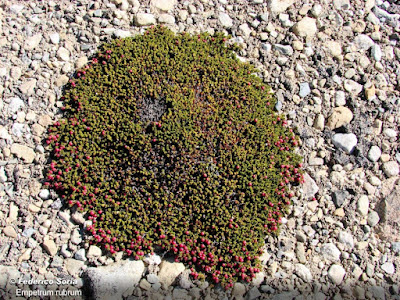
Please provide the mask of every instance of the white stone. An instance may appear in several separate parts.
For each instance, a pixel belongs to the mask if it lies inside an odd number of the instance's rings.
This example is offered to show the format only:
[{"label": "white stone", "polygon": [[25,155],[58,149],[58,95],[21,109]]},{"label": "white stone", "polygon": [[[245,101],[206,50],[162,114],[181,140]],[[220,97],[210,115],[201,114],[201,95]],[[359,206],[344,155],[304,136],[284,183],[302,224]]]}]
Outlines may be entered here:
[{"label": "white stone", "polygon": [[345,152],[350,154],[354,149],[357,144],[358,140],[356,135],[352,133],[346,134],[341,133],[337,133],[332,137],[332,141],[335,146],[345,151]]},{"label": "white stone", "polygon": [[345,90],[349,92],[350,93],[357,95],[358,94],[362,91],[363,86],[360,84],[350,79],[346,79],[344,82],[344,86]]},{"label": "white stone", "polygon": [[311,282],[312,280],[312,275],[310,270],[305,265],[301,264],[297,263],[299,264],[295,264],[295,271],[296,275],[300,277],[303,281],[307,282]]},{"label": "white stone", "polygon": [[37,80],[35,79],[31,79],[24,82],[19,86],[19,90],[24,94],[28,96],[30,96],[34,94],[34,90],[36,87]]},{"label": "white stone", "polygon": [[358,49],[364,51],[368,50],[374,45],[374,41],[368,36],[364,34],[360,34],[354,38],[354,43]]},{"label": "white stone", "polygon": [[53,44],[59,44],[60,40],[60,36],[59,33],[55,32],[53,34],[52,32],[49,36],[50,39]]},{"label": "white stone", "polygon": [[344,268],[340,265],[337,265],[335,264],[331,266],[328,271],[328,276],[329,278],[334,284],[339,285],[341,284],[346,273]]},{"label": "white stone", "polygon": [[88,58],[85,56],[81,56],[83,57],[78,58],[75,63],[76,68],[79,69],[83,68],[88,62]]},{"label": "white stone", "polygon": [[25,39],[24,48],[25,50],[30,51],[35,49],[39,44],[42,38],[42,34],[36,34],[36,35],[29,37]]},{"label": "white stone", "polygon": [[349,233],[342,231],[339,234],[338,238],[339,242],[344,244],[347,245],[348,248],[351,249],[354,247],[354,241],[353,236]]},{"label": "white stone", "polygon": [[304,177],[304,182],[302,187],[304,195],[303,195],[305,199],[309,199],[313,197],[319,191],[319,187],[318,186],[313,179],[313,178],[308,175],[308,173],[305,173],[303,177]]},{"label": "white stone", "polygon": [[308,17],[304,17],[301,21],[297,22],[293,27],[293,32],[297,35],[301,37],[310,37],[314,36],[317,32],[318,30],[316,24],[316,19],[315,19]]},{"label": "white stone", "polygon": [[373,162],[377,162],[381,156],[382,155],[382,151],[381,150],[378,146],[375,145],[371,147],[367,155],[368,159]]},{"label": "white stone", "polygon": [[135,20],[137,25],[140,26],[146,26],[155,24],[156,22],[155,18],[153,14],[145,13],[138,13],[136,16]]},{"label": "white stone", "polygon": [[159,23],[169,24],[173,24],[175,23],[175,19],[174,16],[173,16],[169,14],[160,14],[159,18],[158,19]]},{"label": "white stone", "polygon": [[11,153],[16,155],[18,158],[22,158],[26,163],[32,163],[35,157],[35,153],[33,149],[27,146],[15,143],[11,146]]},{"label": "white stone", "polygon": [[335,96],[335,105],[338,106],[342,106],[346,105],[346,101],[345,92],[343,91],[336,91]]},{"label": "white stone", "polygon": [[364,195],[363,195],[358,199],[357,204],[357,212],[361,214],[362,216],[366,216],[368,214],[369,206],[369,200],[368,196]]},{"label": "white stone", "polygon": [[173,9],[176,4],[176,0],[152,0],[150,4],[152,6],[160,10],[164,11],[168,11],[172,9]]},{"label": "white stone", "polygon": [[325,45],[329,52],[333,57],[339,57],[342,53],[342,48],[340,43],[335,41],[327,41],[325,44]]},{"label": "white stone", "polygon": [[70,53],[69,50],[63,47],[60,47],[57,52],[57,57],[64,61],[69,61],[70,57]]},{"label": "white stone", "polygon": [[283,12],[287,10],[290,6],[294,4],[295,1],[293,0],[269,0],[268,5],[272,13],[276,13],[278,14]]},{"label": "white stone", "polygon": [[339,261],[341,254],[340,250],[332,243],[327,243],[321,246],[321,254],[324,258],[329,260],[332,261]]},{"label": "white stone", "polygon": [[239,27],[240,32],[247,38],[249,37],[251,33],[251,29],[249,27],[247,23],[243,23],[245,24],[241,24]]},{"label": "white stone", "polygon": [[399,165],[396,161],[388,161],[383,164],[382,169],[384,172],[386,176],[391,177],[399,175],[400,170]]},{"label": "white stone", "polygon": [[386,273],[391,275],[395,273],[395,268],[393,264],[394,263],[389,262],[387,262],[381,265],[381,269],[386,272]]},{"label": "white stone", "polygon": [[371,48],[371,54],[374,60],[378,62],[379,61],[381,61],[382,57],[383,54],[380,46],[376,44],[374,44]]},{"label": "white stone", "polygon": [[114,34],[116,38],[124,38],[129,37],[133,34],[128,30],[124,30],[118,29],[114,31]]},{"label": "white stone", "polygon": [[161,264],[161,257],[158,255],[154,254],[152,255],[146,255],[143,260],[146,263],[150,265],[157,265]]},{"label": "white stone", "polygon": [[42,189],[39,193],[39,197],[44,200],[48,200],[50,197],[50,191],[47,189]]},{"label": "white stone", "polygon": [[7,128],[3,127],[5,126],[0,125],[0,138],[3,139],[10,141],[12,140],[12,138],[10,134],[8,132]]},{"label": "white stone", "polygon": [[87,257],[88,258],[100,257],[102,253],[101,249],[98,247],[94,245],[91,245],[88,250]]},{"label": "white stone", "polygon": [[227,28],[231,28],[233,26],[233,22],[229,15],[225,13],[220,12],[218,18],[219,21],[223,27]]},{"label": "white stone", "polygon": [[23,124],[15,122],[12,127],[11,130],[12,134],[15,136],[20,137],[24,134],[25,130],[25,124]]}]

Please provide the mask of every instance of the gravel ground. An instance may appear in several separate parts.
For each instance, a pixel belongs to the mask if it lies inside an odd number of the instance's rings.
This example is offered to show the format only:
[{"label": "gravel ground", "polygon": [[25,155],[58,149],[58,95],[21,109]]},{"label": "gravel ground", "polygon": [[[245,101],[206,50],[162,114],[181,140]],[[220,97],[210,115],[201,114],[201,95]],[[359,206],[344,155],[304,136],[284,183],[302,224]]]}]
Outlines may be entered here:
[{"label": "gravel ground", "polygon": [[[400,99],[400,5],[398,1],[364,0],[248,0],[212,0],[190,1],[161,0],[143,1],[134,0],[74,1],[0,1],[0,96],[0,299],[27,299],[29,295],[45,298],[80,299],[87,295],[99,299],[286,299],[399,299],[400,265],[400,182],[399,177],[400,149],[399,145]],[[262,262],[265,268],[250,285],[238,283],[228,292],[201,282],[191,281],[183,265],[155,255],[146,258],[144,262],[103,255],[100,249],[85,242],[82,234],[85,222],[84,216],[63,209],[57,195],[43,187],[43,172],[48,156],[43,140],[47,126],[60,118],[60,95],[74,69],[84,66],[100,44],[114,37],[124,37],[141,33],[149,25],[161,23],[178,32],[222,31],[233,36],[232,40],[242,47],[237,56],[259,67],[259,76],[272,86],[278,100],[276,110],[287,116],[290,126],[297,129],[301,138],[299,152],[304,158],[306,183],[297,190],[291,212],[283,222],[282,231],[278,238],[267,237]]]}]

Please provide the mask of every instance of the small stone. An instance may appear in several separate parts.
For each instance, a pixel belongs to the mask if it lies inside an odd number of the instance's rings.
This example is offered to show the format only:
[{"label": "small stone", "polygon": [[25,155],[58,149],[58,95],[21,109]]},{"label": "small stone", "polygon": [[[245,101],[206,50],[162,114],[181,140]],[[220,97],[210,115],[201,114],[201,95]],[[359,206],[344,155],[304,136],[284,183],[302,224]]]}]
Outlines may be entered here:
[{"label": "small stone", "polygon": [[377,225],[379,223],[380,219],[380,218],[377,212],[375,211],[371,211],[368,215],[367,221],[369,226],[373,227]]},{"label": "small stone", "polygon": [[37,80],[36,79],[32,79],[23,83],[19,86],[19,90],[24,94],[28,96],[30,96],[34,94],[34,90],[36,87]]},{"label": "small stone", "polygon": [[26,249],[24,249],[18,259],[18,262],[26,261],[30,259],[31,257],[31,255],[32,249],[28,248]]},{"label": "small stone", "polygon": [[299,86],[300,87],[299,96],[303,98],[310,94],[311,92],[311,90],[309,84],[306,82],[302,82],[304,83],[300,83]]},{"label": "small stone", "polygon": [[60,40],[60,36],[59,33],[55,32],[53,33],[52,33],[49,35],[50,39],[53,44],[59,44]]},{"label": "small stone", "polygon": [[93,258],[100,257],[102,254],[102,252],[100,248],[94,245],[91,245],[88,250],[86,257],[89,258]]},{"label": "small stone", "polygon": [[150,4],[152,6],[160,10],[165,11],[169,11],[174,8],[174,7],[176,4],[176,0],[152,0]]},{"label": "small stone", "polygon": [[385,174],[387,177],[391,177],[399,175],[400,170],[399,165],[396,161],[388,161],[383,164],[382,169]]},{"label": "small stone", "polygon": [[363,195],[358,199],[357,204],[357,212],[361,214],[362,216],[366,216],[368,214],[369,206],[369,201],[368,196],[364,195]]},{"label": "small stone", "polygon": [[352,94],[358,95],[362,90],[363,86],[360,84],[350,79],[346,79],[344,82],[344,86],[345,90]]},{"label": "small stone", "polygon": [[294,49],[298,51],[302,51],[304,49],[304,45],[301,41],[295,40],[292,45]]},{"label": "small stone", "polygon": [[371,38],[364,34],[358,34],[354,40],[354,43],[358,49],[364,51],[368,50],[374,45],[374,41]]},{"label": "small stone", "polygon": [[243,23],[245,24],[241,24],[239,27],[240,32],[246,37],[248,38],[250,36],[251,32],[251,30],[247,23]]},{"label": "small stone", "polygon": [[175,19],[174,16],[167,14],[160,14],[159,18],[158,19],[159,23],[169,24],[173,24],[175,23]]},{"label": "small stone", "polygon": [[312,280],[312,275],[310,270],[305,265],[301,264],[295,264],[295,271],[296,275],[300,277],[303,281],[307,282],[311,282]]},{"label": "small stone", "polygon": [[382,51],[379,45],[375,44],[371,47],[371,54],[374,60],[376,61],[380,61],[382,58]]},{"label": "small stone", "polygon": [[147,291],[151,289],[151,285],[147,280],[143,278],[140,282],[139,285],[141,288]]},{"label": "small stone", "polygon": [[39,197],[44,200],[48,200],[50,197],[50,191],[47,189],[42,189],[39,193]]},{"label": "small stone", "polygon": [[397,136],[397,132],[393,129],[389,128],[385,128],[383,132],[385,136],[389,137],[390,138],[396,138]]},{"label": "small stone", "polygon": [[27,146],[15,143],[11,145],[11,153],[15,155],[19,158],[22,158],[27,164],[32,163],[35,157],[35,153],[33,149]]},{"label": "small stone", "polygon": [[341,207],[339,208],[337,208],[334,212],[333,214],[336,216],[340,217],[344,217],[345,216],[345,212],[343,208]]},{"label": "small stone", "polygon": [[147,278],[147,280],[149,283],[154,284],[159,283],[159,279],[157,275],[150,273],[152,274],[148,274],[146,278]]},{"label": "small stone", "polygon": [[382,153],[381,149],[377,146],[373,145],[370,149],[367,156],[369,160],[373,162],[377,162],[381,156],[382,154]]},{"label": "small stone", "polygon": [[79,69],[83,68],[88,62],[88,58],[85,56],[81,56],[83,57],[78,58],[75,63],[76,68]]},{"label": "small stone", "polygon": [[246,292],[246,288],[243,283],[236,282],[233,287],[232,293],[232,297],[238,299],[242,298]]},{"label": "small stone", "polygon": [[349,193],[345,190],[341,190],[339,191],[335,191],[333,194],[333,195],[332,199],[336,207],[340,207],[342,206],[349,195]]},{"label": "small stone", "polygon": [[328,118],[327,123],[327,127],[332,130],[336,129],[345,125],[349,124],[353,118],[353,114],[351,110],[347,108],[342,106],[343,107],[339,107],[335,108],[331,116]]},{"label": "small stone", "polygon": [[319,188],[315,182],[308,174],[309,173],[306,173],[303,175],[304,181],[302,188],[303,190],[303,195],[306,200],[307,200],[313,197],[319,190]]},{"label": "small stone", "polygon": [[15,238],[17,237],[17,233],[13,227],[11,226],[7,226],[2,230],[5,236],[6,235],[8,237]]},{"label": "small stone", "polygon": [[167,261],[163,261],[160,265],[160,270],[158,276],[160,280],[160,282],[164,289],[166,289],[173,283],[180,273],[181,273],[185,270],[185,266],[181,263],[171,263]]},{"label": "small stone", "polygon": [[55,244],[54,240],[50,239],[47,237],[46,236],[42,245],[44,249],[50,256],[54,256],[57,253],[58,249],[57,245]]},{"label": "small stone", "polygon": [[161,257],[158,255],[154,254],[152,255],[146,255],[143,260],[146,263],[150,265],[157,265],[161,264]]},{"label": "small stone", "polygon": [[342,106],[346,105],[346,103],[345,92],[343,91],[337,91],[335,94],[335,105],[338,106]]},{"label": "small stone", "polygon": [[340,259],[341,253],[339,249],[332,243],[327,243],[321,246],[321,254],[324,258],[329,260],[332,261],[339,261]]},{"label": "small stone", "polygon": [[352,133],[347,134],[337,133],[332,137],[332,141],[335,146],[343,150],[347,153],[350,154],[354,149],[357,144],[358,140],[357,141],[357,136]]},{"label": "small stone", "polygon": [[283,12],[287,10],[295,1],[293,0],[269,0],[268,5],[271,12],[274,13],[278,14]]},{"label": "small stone", "polygon": [[339,234],[338,238],[339,242],[345,244],[349,249],[353,249],[354,245],[354,241],[353,236],[349,233],[342,231]]},{"label": "small stone", "polygon": [[17,112],[19,109],[24,107],[25,106],[24,101],[17,97],[15,97],[10,99],[10,104],[9,102],[8,109],[9,113],[13,114]]},{"label": "small stone", "polygon": [[229,15],[225,13],[220,12],[218,18],[219,21],[224,28],[231,28],[233,26],[233,22]]},{"label": "small stone", "polygon": [[308,17],[304,17],[304,18],[293,26],[293,32],[297,35],[301,37],[310,37],[314,36],[317,32],[316,20],[312,18]]},{"label": "small stone", "polygon": [[339,285],[341,284],[346,273],[344,268],[342,266],[334,264],[334,265],[331,266],[328,271],[328,276],[329,278],[334,284]]},{"label": "small stone", "polygon": [[12,67],[10,73],[11,79],[12,77],[15,81],[16,80],[20,79],[22,73],[21,68],[17,67]]},{"label": "small stone", "polygon": [[379,300],[385,300],[386,298],[385,293],[385,289],[383,287],[379,286],[373,286],[368,289],[368,291],[372,294],[372,298],[370,299]]},{"label": "small stone", "polygon": [[342,48],[339,42],[333,41],[327,41],[325,45],[329,52],[333,57],[340,57],[338,56],[342,55]]},{"label": "small stone", "polygon": [[[118,29],[114,31],[114,34],[116,38],[126,38],[132,36],[132,33],[128,30],[124,30]],[[168,22],[163,22],[159,21],[162,23],[166,23]],[[160,17],[161,19],[161,16]]]},{"label": "small stone", "polygon": [[13,203],[10,204],[10,205],[8,217],[6,220],[7,223],[11,223],[17,220],[18,216],[19,208]]},{"label": "small stone", "polygon": [[65,49],[67,48],[61,47],[60,47],[57,52],[57,57],[64,61],[69,61],[70,59],[70,54],[69,50]]},{"label": "small stone", "polygon": [[138,13],[135,18],[136,25],[141,26],[143,26],[154,25],[156,22],[154,15],[147,13]]},{"label": "small stone", "polygon": [[252,287],[248,292],[246,298],[249,300],[253,300],[258,298],[262,296],[260,292],[256,286]]},{"label": "small stone", "polygon": [[42,209],[36,205],[32,203],[33,204],[29,204],[28,209],[28,210],[33,213],[37,213]]},{"label": "small stone", "polygon": [[315,119],[313,125],[315,129],[322,131],[324,130],[325,122],[325,118],[322,114],[318,114]]},{"label": "small stone", "polygon": [[293,55],[293,49],[290,45],[286,45],[276,44],[274,46],[275,50],[284,55],[290,56]]},{"label": "small stone", "polygon": [[36,35],[29,37],[25,40],[24,47],[25,50],[27,51],[31,51],[35,49],[39,44],[42,38],[42,34],[36,34]]},{"label": "small stone", "polygon": [[[67,271],[71,276],[75,277],[80,275],[80,271],[83,267],[85,262],[70,258],[67,258],[65,261],[65,266]],[[99,299],[98,297],[97,299]]]},{"label": "small stone", "polygon": [[391,275],[395,273],[395,269],[394,264],[390,262],[387,262],[381,265],[381,269],[386,272],[386,273]]}]

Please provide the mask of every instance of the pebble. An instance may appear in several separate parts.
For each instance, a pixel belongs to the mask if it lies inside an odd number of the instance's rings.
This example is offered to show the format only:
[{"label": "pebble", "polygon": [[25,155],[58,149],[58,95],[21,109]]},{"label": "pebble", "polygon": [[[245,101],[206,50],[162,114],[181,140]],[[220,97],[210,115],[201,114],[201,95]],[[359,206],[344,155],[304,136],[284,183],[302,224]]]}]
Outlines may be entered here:
[{"label": "pebble", "polygon": [[386,273],[391,275],[395,273],[395,269],[394,264],[390,262],[387,262],[381,265],[381,269],[386,272]]},{"label": "pebble", "polygon": [[33,149],[27,146],[16,143],[14,143],[11,147],[11,153],[15,155],[16,157],[21,158],[27,163],[29,164],[32,163],[35,157],[35,153]]},{"label": "pebble", "polygon": [[304,182],[302,187],[303,191],[304,198],[308,200],[309,199],[313,197],[319,191],[319,187],[318,186],[315,182],[308,174],[309,173],[305,173],[303,177],[304,177]]},{"label": "pebble", "polygon": [[346,125],[350,123],[353,118],[353,114],[351,110],[346,107],[341,106],[336,108],[335,108],[333,112],[329,118],[328,118],[326,126],[330,129],[333,130]]},{"label": "pebble", "polygon": [[340,265],[335,264],[331,266],[328,271],[328,276],[329,278],[334,284],[339,285],[341,284],[346,273],[344,268]]},{"label": "pebble", "polygon": [[[175,19],[174,16],[167,14],[160,14],[158,20],[160,23],[169,24],[173,24],[175,23]],[[124,34],[124,35],[120,37],[126,37],[131,35],[131,34],[129,31],[129,35]],[[114,34],[117,36],[117,33]]]},{"label": "pebble", "polygon": [[380,218],[377,212],[375,211],[370,211],[368,215],[367,221],[369,226],[373,227],[377,225],[379,223],[380,219]]},{"label": "pebble", "polygon": [[185,270],[185,266],[181,263],[171,263],[167,261],[163,261],[160,265],[160,270],[158,274],[159,279],[161,284],[164,289],[167,289],[173,282],[178,276],[181,273]]},{"label": "pebble", "polygon": [[253,300],[258,298],[262,296],[260,292],[256,286],[253,287],[248,291],[246,299],[247,298],[249,300]]},{"label": "pebble", "polygon": [[368,36],[364,34],[360,34],[355,37],[354,42],[356,46],[359,50],[365,51],[370,49],[374,44],[374,41]]},{"label": "pebble", "polygon": [[19,90],[24,94],[27,96],[29,96],[33,95],[36,87],[37,81],[36,79],[31,79],[24,82],[19,86]]},{"label": "pebble", "polygon": [[374,60],[378,62],[381,61],[382,57],[383,54],[381,49],[379,45],[375,44],[371,47],[371,54]]},{"label": "pebble", "polygon": [[169,11],[173,9],[176,4],[176,0],[151,0],[150,5],[162,11]]},{"label": "pebble", "polygon": [[339,242],[345,244],[349,249],[353,249],[354,245],[354,240],[352,234],[342,231],[339,234],[338,238]]},{"label": "pebble", "polygon": [[102,251],[101,250],[98,246],[92,245],[91,245],[88,250],[86,257],[90,259],[90,258],[94,258],[99,257],[102,255]]},{"label": "pebble", "polygon": [[396,161],[388,161],[383,164],[382,169],[385,174],[387,177],[391,177],[399,175],[400,170],[399,165]]},{"label": "pebble", "polygon": [[344,86],[345,90],[352,94],[358,95],[362,90],[363,86],[355,81],[350,79],[346,79],[344,82]]},{"label": "pebble", "polygon": [[362,216],[366,216],[368,214],[369,206],[369,201],[368,196],[364,195],[363,195],[358,199],[357,204],[357,212],[361,214]]},{"label": "pebble", "polygon": [[224,28],[231,28],[233,26],[233,22],[229,15],[225,13],[220,12],[218,18],[219,21]]},{"label": "pebble", "polygon": [[312,280],[312,275],[310,270],[305,265],[301,264],[295,264],[295,271],[296,275],[300,277],[303,281],[307,282],[311,282]]},{"label": "pebble", "polygon": [[295,1],[293,0],[271,0],[269,1],[268,2],[269,8],[272,13],[276,13],[277,14],[285,12]]},{"label": "pebble", "polygon": [[332,56],[337,58],[341,56],[342,54],[342,47],[340,43],[335,41],[327,41],[325,45],[328,50],[328,51]]},{"label": "pebble", "polygon": [[325,126],[325,118],[322,114],[318,114],[315,119],[313,124],[314,128],[318,130],[323,131]]},{"label": "pebble", "polygon": [[50,191],[47,189],[42,189],[39,193],[39,197],[44,200],[48,200],[50,197]]},{"label": "pebble", "polygon": [[79,249],[79,250],[75,252],[74,257],[76,259],[81,261],[85,261],[87,260],[86,256],[85,249]]},{"label": "pebble", "polygon": [[286,45],[276,44],[274,46],[275,50],[279,52],[281,54],[290,56],[293,55],[294,52],[292,47],[290,45]]},{"label": "pebble", "polygon": [[66,62],[70,60],[70,54],[69,50],[65,49],[67,48],[61,47],[60,47],[57,52],[57,57],[64,61],[66,61]]},{"label": "pebble", "polygon": [[373,162],[377,162],[381,156],[382,154],[382,153],[381,149],[377,146],[376,147],[375,145],[371,147],[367,155],[368,159]]},{"label": "pebble", "polygon": [[243,297],[246,292],[246,288],[243,283],[237,282],[235,282],[233,288],[232,293],[232,297],[241,299],[239,298]]},{"label": "pebble", "polygon": [[49,36],[50,39],[53,44],[59,44],[60,40],[60,36],[59,33],[55,32],[53,34],[52,32]]},{"label": "pebble", "polygon": [[335,191],[332,196],[332,199],[336,207],[341,207],[344,203],[348,197],[349,196],[349,192],[348,194],[347,190],[338,190],[340,191]]},{"label": "pebble", "polygon": [[311,92],[311,90],[309,84],[306,82],[304,82],[299,84],[300,89],[299,96],[303,98],[310,94]]},{"label": "pebble", "polygon": [[325,243],[327,244],[323,244],[321,248],[321,254],[324,258],[329,260],[332,261],[339,261],[340,259],[341,253],[339,249],[332,243]]},{"label": "pebble", "polygon": [[156,22],[154,15],[147,13],[138,13],[135,18],[135,21],[138,26],[143,26],[154,25]]},{"label": "pebble", "polygon": [[314,36],[317,32],[318,30],[316,24],[316,19],[315,19],[308,17],[304,17],[303,19],[295,24],[292,29],[295,34],[301,37],[310,37]]},{"label": "pebble", "polygon": [[12,226],[7,226],[3,228],[2,231],[7,237],[16,238],[17,236],[17,232],[15,230]]},{"label": "pebble", "polygon": [[58,249],[58,248],[55,242],[51,239],[47,237],[46,236],[42,245],[44,249],[50,256],[53,256],[57,253]]},{"label": "pebble", "polygon": [[24,49],[27,51],[31,51],[37,48],[39,45],[42,39],[42,34],[39,33],[39,34],[34,35],[25,39],[24,45]]},{"label": "pebble", "polygon": [[336,147],[341,149],[345,151],[346,153],[351,154],[357,144],[358,140],[356,135],[352,133],[346,134],[340,133],[336,133],[338,134],[333,135],[332,140],[333,143]]}]

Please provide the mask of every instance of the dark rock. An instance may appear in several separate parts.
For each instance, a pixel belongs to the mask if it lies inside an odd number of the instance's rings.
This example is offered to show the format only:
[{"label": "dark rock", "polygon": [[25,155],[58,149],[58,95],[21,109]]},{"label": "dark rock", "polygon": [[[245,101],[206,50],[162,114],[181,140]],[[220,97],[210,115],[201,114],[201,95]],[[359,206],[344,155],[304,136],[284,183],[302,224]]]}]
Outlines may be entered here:
[{"label": "dark rock", "polygon": [[336,207],[338,208],[342,206],[347,198],[349,197],[349,192],[346,190],[343,190],[339,191],[335,191],[333,194],[333,195],[332,199]]}]

